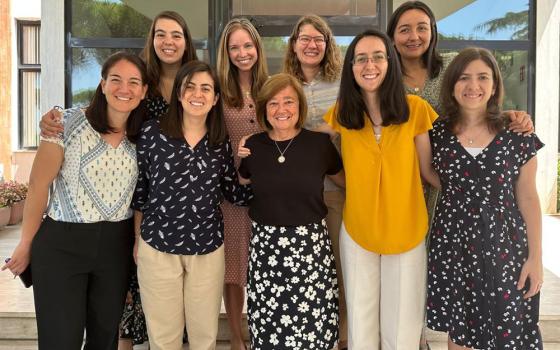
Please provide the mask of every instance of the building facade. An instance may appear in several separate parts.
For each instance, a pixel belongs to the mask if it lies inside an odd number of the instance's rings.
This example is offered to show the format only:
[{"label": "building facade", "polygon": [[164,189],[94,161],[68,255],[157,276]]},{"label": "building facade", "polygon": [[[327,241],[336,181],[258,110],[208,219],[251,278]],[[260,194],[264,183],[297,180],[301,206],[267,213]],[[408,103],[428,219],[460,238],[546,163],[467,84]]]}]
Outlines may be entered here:
[{"label": "building facade", "polygon": [[[28,0],[23,7],[20,1],[0,0],[1,5],[12,6],[8,25],[2,20],[0,31],[11,30],[12,39],[24,17],[16,7],[35,8],[29,2],[40,2],[41,13],[29,15],[41,18],[39,60],[24,67],[12,54],[10,71],[21,71],[11,74],[11,83],[7,83],[3,77],[6,67],[0,68],[0,84],[11,84],[12,89],[0,91],[0,133],[2,150],[0,156],[6,176],[25,178],[29,172],[29,166],[36,143],[36,114],[29,104],[35,103],[38,111],[45,112],[55,105],[68,107],[86,104],[100,78],[99,73],[102,62],[112,52],[123,49],[137,51],[143,47],[145,34],[153,17],[160,11],[169,9],[181,13],[187,21],[200,59],[215,63],[218,40],[222,28],[229,19],[236,16],[249,17],[262,35],[271,73],[279,71],[286,46],[286,39],[300,14],[315,13],[325,17],[333,29],[338,43],[343,52],[354,35],[371,26],[384,29],[391,13],[403,0],[290,0],[278,1],[256,0],[161,0],[156,2],[136,0]],[[469,46],[481,46],[492,50],[500,63],[506,86],[505,108],[527,110],[534,118],[538,135],[547,145],[539,154],[538,189],[545,212],[555,212],[558,146],[559,83],[560,43],[560,0],[459,0],[449,1],[425,0],[435,13],[441,37],[439,47],[443,53],[456,51]],[[21,93],[23,68],[36,73],[26,73],[26,77],[36,77],[39,69],[41,87],[38,100]],[[18,51],[13,40],[10,47],[2,47],[1,53]],[[2,103],[6,98],[11,102],[6,107]]]}]

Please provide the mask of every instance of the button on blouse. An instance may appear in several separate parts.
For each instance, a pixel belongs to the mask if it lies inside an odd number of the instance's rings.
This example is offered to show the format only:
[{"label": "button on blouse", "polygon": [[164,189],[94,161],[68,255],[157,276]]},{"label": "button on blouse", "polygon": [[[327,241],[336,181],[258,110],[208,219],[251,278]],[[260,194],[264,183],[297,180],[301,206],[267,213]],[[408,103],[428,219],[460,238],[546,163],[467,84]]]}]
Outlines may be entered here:
[{"label": "button on blouse", "polygon": [[137,155],[139,171],[138,181],[133,200],[132,207],[143,212],[141,231],[142,238],[150,245],[159,251],[175,254],[190,255],[210,253],[221,246],[223,242],[223,221],[219,206],[224,197],[233,204],[247,204],[252,195],[249,187],[239,185],[234,165],[231,146],[229,140],[215,146],[210,145],[207,133],[197,145],[190,147],[184,140],[168,137],[162,133],[157,119],[152,119],[144,124],[137,146]]}]

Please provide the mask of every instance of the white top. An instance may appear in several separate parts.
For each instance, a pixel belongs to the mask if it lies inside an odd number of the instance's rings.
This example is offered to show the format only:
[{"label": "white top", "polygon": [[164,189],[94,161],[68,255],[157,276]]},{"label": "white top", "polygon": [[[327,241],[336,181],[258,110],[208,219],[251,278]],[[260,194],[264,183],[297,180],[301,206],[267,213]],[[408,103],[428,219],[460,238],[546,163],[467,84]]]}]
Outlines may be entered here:
[{"label": "white top", "polygon": [[125,137],[116,149],[108,144],[97,131],[93,129],[82,110],[77,108],[65,110],[63,114],[64,133],[57,138],[41,138],[41,140],[57,144],[64,149],[64,160],[61,168],[54,183],[54,191],[50,199],[47,214],[55,220],[64,222],[87,223],[103,221],[120,221],[132,217],[133,212],[130,208],[130,204],[135,187],[138,173],[135,146]]},{"label": "white top", "polygon": [[464,147],[467,152],[473,157],[475,157],[479,154],[481,153],[484,148],[482,147]]}]

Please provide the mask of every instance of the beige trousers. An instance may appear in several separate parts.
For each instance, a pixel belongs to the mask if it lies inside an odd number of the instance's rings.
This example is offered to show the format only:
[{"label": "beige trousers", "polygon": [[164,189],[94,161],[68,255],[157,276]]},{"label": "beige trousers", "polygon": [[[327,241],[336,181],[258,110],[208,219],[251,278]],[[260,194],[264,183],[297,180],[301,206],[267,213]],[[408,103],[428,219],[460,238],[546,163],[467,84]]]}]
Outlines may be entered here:
[{"label": "beige trousers", "polygon": [[349,350],[405,350],[418,349],[424,321],[424,317],[426,290],[426,250],[424,241],[408,252],[392,255],[381,255],[365,250],[350,237],[342,223],[340,235],[341,256],[346,292],[346,299],[348,314],[349,340]]},{"label": "beige trousers", "polygon": [[185,324],[189,338],[189,350],[208,350],[215,349],[224,278],[224,253],[223,246],[211,253],[203,255],[177,255],[160,252],[140,239],[137,257],[138,269],[138,277],[142,303],[147,325],[150,346],[150,350],[177,350],[182,349],[182,340]]},{"label": "beige trousers", "polygon": [[335,259],[337,274],[337,279],[339,291],[339,342],[343,343],[347,341],[348,334],[347,327],[347,315],[342,270],[340,257],[339,238],[340,231],[342,220],[342,215],[345,198],[345,194],[344,191],[324,191],[324,202],[328,209],[327,218],[326,216],[327,227],[332,244],[332,248]]}]

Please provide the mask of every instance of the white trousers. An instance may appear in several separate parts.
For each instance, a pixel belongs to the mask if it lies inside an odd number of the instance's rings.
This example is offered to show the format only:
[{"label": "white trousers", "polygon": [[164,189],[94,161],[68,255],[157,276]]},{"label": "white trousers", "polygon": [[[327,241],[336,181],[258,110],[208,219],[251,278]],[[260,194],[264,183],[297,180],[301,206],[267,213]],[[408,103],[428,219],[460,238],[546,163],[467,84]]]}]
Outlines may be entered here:
[{"label": "white trousers", "polygon": [[418,349],[424,321],[425,307],[427,269],[426,264],[427,257],[424,241],[416,247],[407,252],[393,255],[381,255],[365,250],[350,237],[343,223],[340,234],[340,250],[346,297],[349,331],[348,340],[349,350],[405,350]]}]

